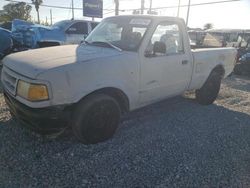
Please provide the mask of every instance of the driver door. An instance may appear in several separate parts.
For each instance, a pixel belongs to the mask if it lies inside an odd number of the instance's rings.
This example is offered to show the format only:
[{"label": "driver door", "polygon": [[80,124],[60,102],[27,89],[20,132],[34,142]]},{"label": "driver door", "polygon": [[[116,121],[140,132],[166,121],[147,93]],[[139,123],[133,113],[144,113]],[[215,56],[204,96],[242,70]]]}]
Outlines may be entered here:
[{"label": "driver door", "polygon": [[[157,26],[155,31],[151,38],[147,47],[146,52],[141,58],[141,64],[140,87],[140,101],[141,105],[151,103],[169,97],[181,94],[187,89],[189,82],[191,78],[192,69],[191,58],[189,53],[185,52],[183,42],[183,35],[178,23],[168,22],[163,22]],[[154,45],[158,43],[162,45],[159,45],[164,48],[157,51],[159,52],[154,52]]]}]

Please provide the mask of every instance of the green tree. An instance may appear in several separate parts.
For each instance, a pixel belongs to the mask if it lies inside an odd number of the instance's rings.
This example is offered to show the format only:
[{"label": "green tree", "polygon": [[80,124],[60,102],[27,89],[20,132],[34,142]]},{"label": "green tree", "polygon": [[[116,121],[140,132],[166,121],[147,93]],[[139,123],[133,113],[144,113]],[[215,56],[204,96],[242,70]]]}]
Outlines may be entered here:
[{"label": "green tree", "polygon": [[204,30],[212,29],[213,28],[213,24],[212,23],[208,23],[204,25]]},{"label": "green tree", "polygon": [[39,7],[43,2],[43,0],[31,0],[32,2],[35,6],[36,12],[37,10],[37,15],[38,23],[40,23],[40,18],[39,11]]},{"label": "green tree", "polygon": [[19,2],[17,3],[10,3],[4,6],[3,5],[3,10],[0,10],[0,22],[4,22],[11,21],[14,19],[21,19],[26,21],[30,19],[31,18],[30,13],[32,9],[33,8],[29,5],[23,2]]}]

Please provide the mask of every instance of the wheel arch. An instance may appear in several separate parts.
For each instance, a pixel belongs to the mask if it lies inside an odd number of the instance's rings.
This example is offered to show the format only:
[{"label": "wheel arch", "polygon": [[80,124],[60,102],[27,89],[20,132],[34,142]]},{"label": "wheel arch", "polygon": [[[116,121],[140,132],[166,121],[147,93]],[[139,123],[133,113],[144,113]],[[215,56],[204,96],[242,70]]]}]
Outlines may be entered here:
[{"label": "wheel arch", "polygon": [[115,99],[118,103],[121,109],[122,113],[125,113],[129,111],[130,107],[129,103],[129,99],[127,95],[120,89],[113,87],[106,87],[104,88],[98,89],[94,91],[83,97],[80,101],[84,100],[90,96],[97,94],[105,94]]},{"label": "wheel arch", "polygon": [[210,73],[210,75],[213,73],[219,74],[221,77],[222,79],[225,75],[225,69],[223,65],[219,64],[220,65],[215,66]]},{"label": "wheel arch", "polygon": [[210,76],[215,73],[216,74],[220,75],[221,79],[225,77],[226,72],[224,66],[221,64],[216,64],[209,67],[207,67],[207,69],[203,71],[197,72],[194,70],[191,82],[189,86],[189,90],[193,90],[200,89],[205,83]]},{"label": "wheel arch", "polygon": [[209,75],[207,79],[201,88],[196,90],[195,92],[196,98],[199,104],[206,105],[212,104],[216,99],[218,95],[220,89],[221,81],[225,74],[225,70],[223,66],[221,65],[217,65],[217,66],[213,68]]}]

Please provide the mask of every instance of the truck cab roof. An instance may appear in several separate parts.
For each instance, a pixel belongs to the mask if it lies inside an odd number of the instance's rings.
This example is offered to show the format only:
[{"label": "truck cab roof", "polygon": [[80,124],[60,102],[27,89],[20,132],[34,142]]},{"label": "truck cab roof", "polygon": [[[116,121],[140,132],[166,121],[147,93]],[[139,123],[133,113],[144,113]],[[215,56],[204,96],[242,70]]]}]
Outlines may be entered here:
[{"label": "truck cab roof", "polygon": [[151,15],[121,15],[117,16],[113,16],[105,18],[106,19],[113,18],[117,18],[117,19],[125,17],[139,19],[150,19],[154,21],[167,21],[165,20],[170,21],[183,21],[184,23],[184,19],[176,17],[163,16]]}]

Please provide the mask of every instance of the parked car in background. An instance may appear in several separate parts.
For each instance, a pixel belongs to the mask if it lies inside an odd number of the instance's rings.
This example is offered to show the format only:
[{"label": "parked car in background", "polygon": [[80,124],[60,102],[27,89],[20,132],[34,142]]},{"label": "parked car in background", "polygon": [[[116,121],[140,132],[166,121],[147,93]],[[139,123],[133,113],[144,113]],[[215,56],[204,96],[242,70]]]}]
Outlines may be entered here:
[{"label": "parked car in background", "polygon": [[240,57],[234,69],[234,73],[239,75],[243,75],[250,76],[250,53],[246,53]]},{"label": "parked car in background", "polygon": [[81,20],[66,20],[58,22],[51,26],[46,26],[35,24],[30,23],[18,20],[14,20],[12,25],[12,30],[13,38],[18,41],[26,47],[33,49],[33,48],[37,48],[53,46],[69,44],[78,44],[85,39],[87,35],[95,28],[98,23],[89,21]]},{"label": "parked car in background", "polygon": [[234,73],[239,75],[243,75],[250,76],[250,39],[249,32],[248,34],[244,34],[244,37],[242,37],[242,41],[241,41],[239,46],[238,49],[237,59],[237,63],[234,70]]},{"label": "parked car in background", "polygon": [[0,24],[0,27],[5,29],[11,31],[12,27],[12,22],[4,22]]},{"label": "parked car in background", "polygon": [[10,53],[11,53],[13,46],[13,41],[11,36],[11,32],[8,30],[4,29],[0,27],[0,59],[2,59],[2,58]]},{"label": "parked car in background", "polygon": [[83,20],[66,20],[58,22],[51,26],[45,26],[31,23],[26,21],[16,19],[11,22],[12,26],[11,27],[11,31],[5,29],[0,27],[0,38],[1,42],[0,51],[0,59],[6,55],[13,52],[23,51],[25,50],[39,48],[54,46],[70,44],[78,44],[82,42],[88,35],[98,24],[98,22],[87,21]]}]

